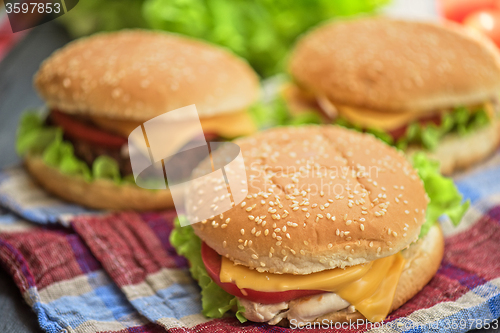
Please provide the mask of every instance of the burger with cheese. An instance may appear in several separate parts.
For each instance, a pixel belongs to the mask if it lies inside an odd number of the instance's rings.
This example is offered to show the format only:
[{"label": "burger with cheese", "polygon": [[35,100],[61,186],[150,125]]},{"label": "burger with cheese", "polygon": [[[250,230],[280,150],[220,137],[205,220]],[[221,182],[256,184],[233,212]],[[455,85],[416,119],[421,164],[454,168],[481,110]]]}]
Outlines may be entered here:
[{"label": "burger with cheese", "polygon": [[372,133],[412,155],[416,151],[423,151],[441,162],[442,173],[448,174],[459,168],[463,168],[483,159],[495,151],[500,139],[498,128],[498,95],[500,91],[500,59],[498,51],[489,40],[463,28],[450,23],[445,25],[378,18],[364,18],[353,20],[337,21],[321,26],[305,36],[299,41],[291,56],[289,69],[294,81],[284,89],[284,95],[293,110],[314,109],[320,110],[327,120],[355,129]]},{"label": "burger with cheese", "polygon": [[[401,306],[427,284],[437,271],[443,255],[443,237],[436,219],[445,212],[458,224],[466,208],[452,181],[439,175],[437,166],[420,153],[415,156],[413,168],[403,154],[372,136],[332,125],[285,127],[270,130],[235,141],[241,148],[247,172],[248,194],[245,199],[224,213],[186,227],[177,224],[170,238],[177,252],[189,259],[191,273],[201,286],[204,315],[218,317],[233,308],[240,321],[250,320],[298,327],[325,320],[339,322],[361,319],[377,322],[384,320],[390,312]],[[208,205],[214,200],[207,192],[189,188],[187,195]]]},{"label": "burger with cheese", "polygon": [[256,129],[247,111],[248,107],[256,101],[259,93],[258,77],[247,63],[224,50],[199,41],[167,33],[132,30],[96,35],[75,41],[57,51],[42,64],[34,79],[35,87],[47,104],[48,114],[28,113],[22,119],[18,133],[17,150],[24,158],[27,170],[47,190],[65,199],[94,208],[151,210],[172,206],[171,192],[167,190],[154,191],[140,188],[134,184],[127,146],[127,136],[137,127],[148,120],[169,111],[192,104],[196,105],[205,136],[211,139],[220,138],[229,139],[253,133]]}]

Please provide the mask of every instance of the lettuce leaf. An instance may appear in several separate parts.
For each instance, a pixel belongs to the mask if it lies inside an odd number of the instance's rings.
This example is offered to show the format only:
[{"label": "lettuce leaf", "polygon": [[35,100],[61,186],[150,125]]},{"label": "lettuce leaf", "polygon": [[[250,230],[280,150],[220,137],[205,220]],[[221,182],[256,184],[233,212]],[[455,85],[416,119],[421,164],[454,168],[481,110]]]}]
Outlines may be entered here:
[{"label": "lettuce leaf", "polygon": [[426,221],[422,227],[419,237],[425,236],[433,224],[437,222],[438,218],[443,215],[447,215],[455,226],[457,226],[470,205],[470,201],[463,202],[462,196],[459,192],[452,179],[444,177],[440,174],[438,162],[430,160],[422,151],[414,155],[412,159],[413,166],[417,171],[424,184],[425,190],[430,200],[426,213]]},{"label": "lettuce leaf", "polygon": [[446,135],[450,133],[457,133],[460,135],[466,135],[477,129],[490,123],[490,119],[485,109],[482,108],[473,112],[465,107],[458,107],[452,112],[444,114],[439,125],[431,123],[423,125],[418,122],[413,122],[409,124],[404,135],[395,142],[393,138],[386,132],[382,130],[372,128],[364,129],[351,123],[347,120],[341,117],[335,121],[336,124],[344,127],[371,133],[375,136],[388,144],[395,146],[403,151],[410,144],[420,145],[424,148],[432,151],[437,147],[441,139]]},{"label": "lettuce leaf", "polygon": [[237,307],[236,315],[239,321],[243,323],[247,319],[243,316],[244,308],[239,303],[236,297],[226,292],[213,281],[208,274],[202,260],[201,253],[201,242],[200,238],[196,236],[191,226],[181,227],[179,220],[182,216],[174,220],[175,227],[170,236],[170,241],[176,250],[178,254],[184,256],[189,261],[190,267],[189,269],[192,276],[198,283],[201,289],[202,309],[202,313],[209,318],[220,318],[228,311]]},{"label": "lettuce leaf", "polygon": [[72,143],[63,139],[63,133],[61,128],[46,125],[45,120],[45,116],[36,110],[31,110],[22,115],[17,132],[16,149],[19,155],[32,154],[40,155],[45,163],[50,166],[56,168],[63,173],[78,176],[82,176],[86,181],[90,181],[100,178],[112,180],[117,184],[122,184],[126,183],[135,184],[133,177],[121,177],[118,163],[113,159],[107,156],[99,156],[93,163],[91,169],[86,163],[75,156]]},{"label": "lettuce leaf", "polygon": [[148,24],[151,28],[174,32],[205,40],[228,48],[235,53],[244,58],[255,68],[258,73],[265,77],[281,72],[285,64],[285,58],[297,37],[319,23],[334,17],[342,17],[362,13],[371,13],[381,6],[389,2],[389,0],[337,0],[333,1],[315,0],[276,1],[258,0],[146,0],[142,8],[142,14]]},{"label": "lettuce leaf", "polygon": [[279,97],[268,103],[261,102],[255,104],[249,109],[250,113],[258,128],[263,129],[278,126],[295,126],[307,124],[320,124],[323,122],[320,114],[316,110],[304,111],[297,115],[291,115],[284,99]]}]

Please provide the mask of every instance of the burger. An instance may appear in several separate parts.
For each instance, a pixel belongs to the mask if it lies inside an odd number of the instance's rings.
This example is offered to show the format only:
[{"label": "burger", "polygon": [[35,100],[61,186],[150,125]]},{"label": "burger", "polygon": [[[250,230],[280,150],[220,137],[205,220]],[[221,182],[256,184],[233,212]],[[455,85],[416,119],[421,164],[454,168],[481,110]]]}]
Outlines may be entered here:
[{"label": "burger", "polygon": [[[414,155],[414,168],[401,152],[370,135],[331,125],[276,128],[234,141],[240,146],[245,163],[248,191],[246,198],[224,213],[185,227],[178,221],[170,239],[177,252],[188,259],[191,273],[201,286],[203,313],[209,317],[218,317],[233,308],[238,319],[292,327],[308,326],[312,323],[354,321],[361,319],[377,322],[384,320],[390,312],[404,304],[427,284],[437,271],[443,256],[443,237],[437,219],[443,212],[458,223],[467,208],[452,181],[440,176],[437,165],[421,154]],[[210,206],[219,199],[209,191],[190,186],[187,193],[193,200]]]},{"label": "burger", "polygon": [[48,105],[45,114],[30,112],[23,117],[18,131],[17,150],[23,156],[26,169],[39,184],[50,192],[64,199],[93,208],[149,210],[173,206],[170,190],[149,190],[135,186],[127,145],[127,137],[136,128],[149,119],[188,105],[195,104],[206,139],[229,139],[253,133],[256,129],[247,109],[258,99],[259,90],[258,77],[247,63],[227,51],[196,40],[172,34],[137,30],[103,33],[75,41],[57,51],[42,64],[34,79],[35,88]]},{"label": "burger", "polygon": [[396,146],[411,155],[417,151],[423,151],[431,157],[440,161],[442,173],[448,174],[482,160],[495,150],[500,140],[498,128],[498,95],[500,91],[500,78],[499,53],[490,41],[474,32],[453,24],[441,24],[396,20],[384,18],[363,18],[331,22],[315,29],[300,40],[291,55],[289,69],[294,82],[286,86],[283,93],[291,108],[296,112],[303,110],[318,110],[327,121],[374,134],[388,143]]}]

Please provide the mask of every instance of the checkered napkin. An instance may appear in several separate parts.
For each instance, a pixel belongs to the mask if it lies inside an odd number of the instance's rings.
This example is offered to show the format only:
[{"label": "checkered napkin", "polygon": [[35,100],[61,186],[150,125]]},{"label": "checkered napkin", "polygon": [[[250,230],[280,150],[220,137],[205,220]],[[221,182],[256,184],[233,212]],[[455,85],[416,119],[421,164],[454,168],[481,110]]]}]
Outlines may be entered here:
[{"label": "checkered napkin", "polygon": [[[288,331],[288,329],[253,323],[240,324],[234,317],[210,320],[201,315],[199,288],[189,275],[185,259],[177,255],[168,240],[175,216],[173,212],[139,214],[130,212],[98,214],[62,203],[41,193],[21,169],[12,169],[0,174],[0,203],[8,208],[0,217],[0,261],[12,275],[24,298],[33,308],[43,329],[49,332],[202,332],[235,332]],[[437,274],[421,292],[387,318],[385,326],[375,327],[368,324],[328,330],[333,332],[461,332],[480,327],[500,317],[500,153],[480,168],[457,177],[458,186],[466,198],[471,198],[472,206],[457,229],[447,221],[441,222],[446,238],[445,256]],[[29,223],[16,216],[21,216],[39,224]]]}]

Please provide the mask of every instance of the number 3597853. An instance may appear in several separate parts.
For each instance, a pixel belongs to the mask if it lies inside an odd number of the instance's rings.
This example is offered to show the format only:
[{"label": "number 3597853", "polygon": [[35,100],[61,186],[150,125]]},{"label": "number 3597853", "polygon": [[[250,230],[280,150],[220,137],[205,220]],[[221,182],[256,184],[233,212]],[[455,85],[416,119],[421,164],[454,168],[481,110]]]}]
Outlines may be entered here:
[{"label": "number 3597853", "polygon": [[57,14],[61,12],[61,4],[56,2],[57,3],[29,3],[23,2],[25,3],[5,3],[6,9],[7,14],[13,13],[17,14],[22,12],[23,13],[40,13],[38,14],[46,13],[48,14],[53,13]]}]

